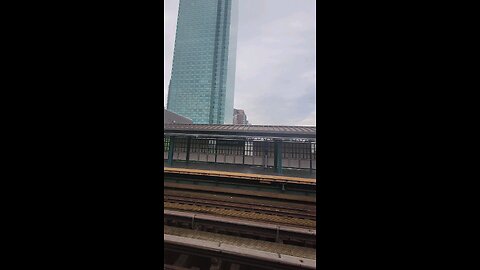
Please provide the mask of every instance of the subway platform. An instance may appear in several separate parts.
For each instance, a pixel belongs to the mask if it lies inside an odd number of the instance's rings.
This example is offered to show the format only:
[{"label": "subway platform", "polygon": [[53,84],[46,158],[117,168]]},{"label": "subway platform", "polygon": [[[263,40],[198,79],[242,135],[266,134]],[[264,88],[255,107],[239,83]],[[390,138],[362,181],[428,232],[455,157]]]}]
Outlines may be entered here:
[{"label": "subway platform", "polygon": [[177,168],[184,168],[204,170],[209,170],[222,171],[244,173],[252,174],[271,175],[277,175],[293,177],[310,178],[316,178],[316,170],[311,171],[307,169],[288,169],[284,168],[281,174],[275,172],[275,168],[266,168],[258,166],[251,166],[231,164],[209,163],[196,163],[190,162],[190,163],[175,161],[171,167],[165,160],[164,162],[164,167]]}]

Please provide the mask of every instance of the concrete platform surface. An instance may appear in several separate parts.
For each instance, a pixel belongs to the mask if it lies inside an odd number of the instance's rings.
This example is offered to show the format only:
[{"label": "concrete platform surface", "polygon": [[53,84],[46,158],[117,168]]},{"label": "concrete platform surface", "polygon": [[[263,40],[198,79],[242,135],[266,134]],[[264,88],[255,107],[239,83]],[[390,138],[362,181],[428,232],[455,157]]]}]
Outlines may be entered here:
[{"label": "concrete platform surface", "polygon": [[209,163],[188,163],[177,161],[174,162],[173,166],[171,166],[164,160],[164,168],[185,168],[192,169],[209,170],[230,172],[234,172],[250,174],[275,175],[279,175],[291,177],[310,178],[316,178],[316,170],[309,171],[308,169],[304,170],[288,169],[284,168],[282,174],[276,173],[273,168],[266,168],[254,166],[242,165],[231,164]]}]

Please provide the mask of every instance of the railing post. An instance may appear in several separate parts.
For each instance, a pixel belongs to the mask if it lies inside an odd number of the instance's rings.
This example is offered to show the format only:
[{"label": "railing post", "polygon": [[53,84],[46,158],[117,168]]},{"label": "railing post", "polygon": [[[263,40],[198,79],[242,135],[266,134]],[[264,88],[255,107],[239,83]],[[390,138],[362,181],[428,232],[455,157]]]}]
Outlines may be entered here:
[{"label": "railing post", "polygon": [[168,156],[168,163],[171,167],[173,164],[173,158],[175,143],[175,137],[171,136],[170,139],[169,151]]},{"label": "railing post", "polygon": [[282,141],[275,140],[274,145],[275,149],[274,154],[274,163],[275,169],[277,173],[281,174],[283,170],[282,157]]},{"label": "railing post", "polygon": [[244,138],[242,149],[243,149],[242,164],[245,165],[245,161],[246,147],[247,140],[245,139]]},{"label": "railing post", "polygon": [[309,154],[310,158],[310,173],[314,172],[313,171],[313,142],[309,142],[309,152],[310,156]]},{"label": "railing post", "polygon": [[190,156],[191,140],[193,138],[189,137],[187,139],[187,148],[186,152],[187,150],[186,157],[186,163],[189,163]]}]

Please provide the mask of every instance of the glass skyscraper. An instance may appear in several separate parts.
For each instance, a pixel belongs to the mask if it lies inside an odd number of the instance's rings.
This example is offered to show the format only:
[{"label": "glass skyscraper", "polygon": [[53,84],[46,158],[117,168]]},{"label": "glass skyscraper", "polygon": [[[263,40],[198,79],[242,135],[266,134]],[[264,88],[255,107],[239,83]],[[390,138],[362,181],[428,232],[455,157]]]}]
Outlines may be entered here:
[{"label": "glass skyscraper", "polygon": [[236,52],[238,13],[238,0],[180,0],[176,33],[175,45],[171,80],[169,86],[167,109],[185,117],[192,119],[194,124],[233,124],[233,109],[235,78]]}]

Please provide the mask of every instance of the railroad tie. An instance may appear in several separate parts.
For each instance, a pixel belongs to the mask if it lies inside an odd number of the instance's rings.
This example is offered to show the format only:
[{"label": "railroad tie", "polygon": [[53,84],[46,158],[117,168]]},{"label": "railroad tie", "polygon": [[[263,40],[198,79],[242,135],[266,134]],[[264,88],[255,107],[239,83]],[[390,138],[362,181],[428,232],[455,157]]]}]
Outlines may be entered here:
[{"label": "railroad tie", "polygon": [[282,224],[297,225],[308,227],[316,227],[316,220],[311,220],[303,219],[288,217],[257,213],[253,212],[248,212],[230,209],[220,209],[200,206],[184,205],[176,203],[164,202],[164,209],[171,209],[204,213],[208,213],[216,215],[225,216],[235,217],[248,219],[255,220],[280,223]]}]

